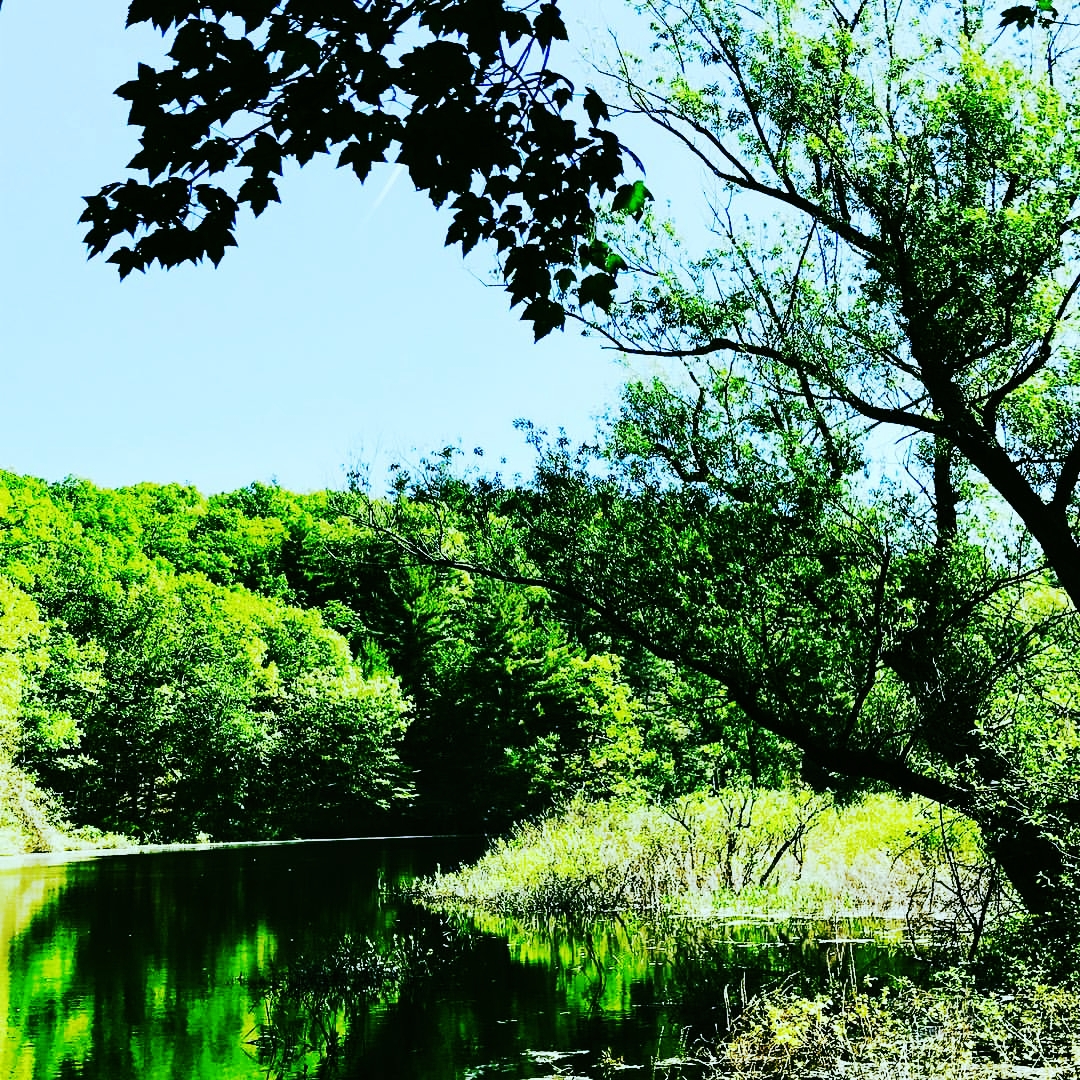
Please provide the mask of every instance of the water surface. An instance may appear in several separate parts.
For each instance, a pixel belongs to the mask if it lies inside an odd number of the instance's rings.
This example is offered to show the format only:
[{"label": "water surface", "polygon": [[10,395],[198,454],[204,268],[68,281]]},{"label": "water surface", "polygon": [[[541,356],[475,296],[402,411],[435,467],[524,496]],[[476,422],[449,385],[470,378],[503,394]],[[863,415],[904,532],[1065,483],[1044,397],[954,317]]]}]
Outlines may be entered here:
[{"label": "water surface", "polygon": [[[20,1080],[95,1078],[110,1080],[245,1080],[270,1076],[363,1077],[367,1080],[445,1080],[482,1077],[601,1076],[601,1059],[643,1070],[680,1054],[683,1031],[723,1030],[742,996],[792,968],[820,974],[830,966],[849,965],[856,977],[891,961],[880,950],[832,941],[852,934],[850,926],[673,923],[648,929],[616,920],[584,927],[442,917],[417,908],[401,897],[401,883],[480,854],[482,841],[442,839],[345,841],[122,855],[52,864],[0,867],[0,939],[9,960],[0,977],[0,1076]],[[372,990],[341,994],[321,974],[335,955],[353,966],[383,957],[406,959]]]}]

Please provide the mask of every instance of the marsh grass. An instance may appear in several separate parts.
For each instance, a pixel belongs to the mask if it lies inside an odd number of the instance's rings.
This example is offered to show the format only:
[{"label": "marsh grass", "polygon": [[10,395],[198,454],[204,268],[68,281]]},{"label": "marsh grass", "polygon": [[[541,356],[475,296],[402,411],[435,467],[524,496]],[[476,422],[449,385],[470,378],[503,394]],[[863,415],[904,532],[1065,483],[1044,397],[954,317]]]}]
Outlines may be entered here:
[{"label": "marsh grass", "polygon": [[[429,906],[477,909],[514,916],[560,915],[587,917],[626,911],[652,916],[662,914],[909,918],[920,925],[956,918],[957,903],[984,922],[1006,902],[998,882],[989,879],[976,827],[965,819],[946,818],[927,802],[874,794],[844,807],[806,791],[729,790],[687,798],[670,805],[574,800],[557,815],[520,825],[506,840],[497,840],[477,864],[420,883],[417,894]],[[979,882],[991,897],[967,894]]]},{"label": "marsh grass", "polygon": [[[1035,1077],[1080,1080],[1080,994],[1068,978],[1055,983],[1041,966],[1000,951],[1010,932],[1032,933],[1034,924],[1010,918],[1019,911],[983,851],[978,830],[971,822],[925,802],[878,794],[842,806],[808,792],[733,789],[681,800],[673,805],[574,801],[557,814],[519,827],[470,867],[419,883],[418,895],[427,905],[506,917],[587,918],[631,912],[652,920],[671,915],[705,927],[695,916],[839,919],[887,918],[907,920],[906,948],[917,949],[935,974],[926,986],[892,974],[873,980],[841,965],[815,984],[796,972],[756,992],[729,995],[730,969],[721,963],[722,1030],[688,1047],[678,1064],[710,1080],[832,1080],[982,1080]],[[996,973],[986,956],[1004,960]]]},{"label": "marsh grass", "polygon": [[1008,993],[978,993],[970,981],[953,970],[931,987],[919,987],[905,980],[893,980],[875,993],[845,985],[811,998],[801,995],[787,982],[755,997],[719,1040],[699,1043],[691,1054],[714,1080],[767,1080],[848,1077],[872,1080],[985,1080],[1008,1077],[1071,1077],[1080,1076],[1080,998],[1071,987],[1049,986],[1033,980],[1021,981]]}]

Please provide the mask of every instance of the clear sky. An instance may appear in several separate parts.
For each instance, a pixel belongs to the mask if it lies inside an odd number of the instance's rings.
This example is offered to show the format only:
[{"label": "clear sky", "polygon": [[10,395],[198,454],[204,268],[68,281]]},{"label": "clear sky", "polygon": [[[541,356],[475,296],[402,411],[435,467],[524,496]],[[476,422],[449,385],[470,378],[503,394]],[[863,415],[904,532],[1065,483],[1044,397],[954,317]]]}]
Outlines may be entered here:
[{"label": "clear sky", "polygon": [[448,443],[485,447],[488,466],[528,472],[531,455],[511,423],[520,416],[584,439],[626,375],[612,354],[573,332],[553,335],[538,345],[487,278],[486,256],[463,263],[457,250],[442,248],[446,222],[388,166],[363,185],[325,160],[286,178],[282,204],[240,224],[239,244],[216,270],[208,264],[132,276],[124,283],[102,259],[87,262],[81,240],[81,197],[122,176],[138,142],[112,89],[134,75],[136,62],[161,52],[161,38],[144,28],[124,30],[127,0],[5,0],[0,15],[0,242],[1,468],[55,480],[74,474],[107,487],[149,481],[193,483],[209,493],[276,478],[285,488],[308,490],[344,483],[344,466],[362,459],[381,467]]}]

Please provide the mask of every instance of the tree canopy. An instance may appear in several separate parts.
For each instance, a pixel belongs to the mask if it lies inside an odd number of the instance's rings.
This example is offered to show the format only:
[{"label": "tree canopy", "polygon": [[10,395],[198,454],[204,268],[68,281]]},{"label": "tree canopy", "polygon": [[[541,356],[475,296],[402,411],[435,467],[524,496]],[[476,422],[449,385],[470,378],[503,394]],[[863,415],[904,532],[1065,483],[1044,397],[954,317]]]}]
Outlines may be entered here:
[{"label": "tree canopy", "polygon": [[[442,565],[550,587],[616,634],[724,686],[750,730],[779,734],[802,750],[808,773],[824,783],[877,782],[926,794],[971,815],[1030,908],[1062,911],[1080,879],[1080,730],[1077,725],[1076,614],[1080,599],[1080,371],[1073,323],[1080,280],[1074,209],[1080,189],[1080,114],[1071,25],[1044,6],[999,14],[977,4],[768,0],[753,10],[727,0],[652,0],[639,8],[654,47],[645,61],[614,44],[609,64],[583,94],[552,69],[551,47],[566,35],[558,9],[461,2],[388,5],[222,0],[214,5],[133,3],[130,17],[175,30],[171,70],[143,69],[123,88],[144,146],[132,164],[149,178],[107,187],[87,201],[91,251],[110,250],[121,272],[224,253],[240,203],[263,209],[283,160],[332,150],[361,177],[394,148],[418,186],[456,210],[449,241],[495,240],[511,297],[541,334],[575,321],[620,352],[658,364],[663,375],[632,382],[597,447],[545,445],[534,481],[518,489],[437,470],[410,490],[441,508],[425,523],[395,522],[417,552]],[[662,216],[615,132],[620,119],[644,120],[703,177],[709,224],[684,234]]]},{"label": "tree canopy", "polygon": [[[126,832],[144,839],[188,840],[201,833],[219,838],[307,833],[388,810],[411,786],[398,754],[410,713],[409,702],[387,665],[355,660],[346,639],[329,628],[315,611],[243,587],[231,567],[215,581],[193,567],[212,555],[199,541],[199,525],[209,516],[206,501],[191,488],[148,485],[113,493],[76,480],[53,486],[0,472],[0,766],[25,769],[60,798],[77,823]],[[233,546],[240,549],[247,538],[238,526]]]},{"label": "tree canopy", "polygon": [[482,239],[496,243],[511,294],[540,336],[563,323],[563,311],[551,294],[577,283],[583,299],[609,303],[621,260],[594,238],[594,198],[612,193],[616,207],[637,209],[642,199],[640,184],[616,184],[623,171],[623,146],[604,122],[608,108],[593,89],[574,103],[575,87],[547,64],[552,45],[568,35],[555,3],[514,5],[495,0],[443,0],[433,3],[339,0],[240,0],[211,3],[132,0],[128,24],[146,22],[173,35],[169,66],[159,71],[146,64],[116,92],[131,103],[130,122],[142,129],[141,149],[129,165],[148,178],[108,184],[86,201],[87,243],[93,254],[107,251],[121,274],[207,258],[216,264],[233,244],[237,211],[244,206],[257,216],[279,198],[276,179],[290,161],[303,165],[317,154],[330,154],[362,180],[392,153],[438,207],[451,198],[454,217],[447,239],[468,251]]},{"label": "tree canopy", "polygon": [[575,624],[549,593],[421,564],[364,522],[369,503],[342,492],[298,495],[265,484],[207,498],[189,486],[144,484],[111,491],[74,478],[52,485],[0,471],[0,834],[13,816],[32,844],[48,844],[50,797],[58,796],[73,823],[163,841],[352,834],[362,831],[502,828],[576,794],[672,797],[744,776],[778,784],[791,768],[776,742],[761,741],[751,762],[728,701],[687,673]]}]

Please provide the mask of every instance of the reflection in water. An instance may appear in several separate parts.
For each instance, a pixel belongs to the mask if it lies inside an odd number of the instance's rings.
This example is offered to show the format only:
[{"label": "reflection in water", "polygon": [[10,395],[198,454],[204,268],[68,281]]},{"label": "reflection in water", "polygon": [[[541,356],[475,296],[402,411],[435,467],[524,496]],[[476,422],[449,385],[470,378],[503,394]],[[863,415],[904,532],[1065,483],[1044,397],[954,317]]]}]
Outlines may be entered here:
[{"label": "reflection in water", "polygon": [[[72,1074],[121,1080],[171,1076],[229,1078],[261,1074],[244,1040],[257,1026],[249,984],[274,963],[286,964],[301,951],[314,952],[354,931],[378,938],[394,925],[395,910],[381,901],[379,876],[411,876],[410,852],[378,844],[304,845],[119,856],[46,867],[31,866],[0,872],[0,903],[7,935],[6,1027],[0,1046],[0,1076],[47,1078]],[[49,882],[35,911],[17,917],[41,879]]]},{"label": "reflection in water", "polygon": [[381,948],[369,938],[358,942],[349,935],[320,955],[297,957],[284,971],[275,970],[252,989],[266,1018],[259,1023],[257,1036],[253,1041],[267,1076],[282,1077],[307,1074],[316,1065],[323,1065],[323,1075],[335,1077],[359,1042],[362,1047],[371,1006],[378,1005],[385,1008],[396,1003],[402,994],[438,964],[448,962],[453,951],[454,937],[431,943],[395,934],[389,945]]},{"label": "reflection in water", "polygon": [[617,920],[579,928],[556,922],[529,925],[503,920],[450,920],[408,905],[395,886],[415,876],[478,854],[479,842],[349,841],[111,857],[56,865],[0,869],[0,934],[9,962],[0,974],[0,1076],[24,1080],[82,1077],[106,1080],[238,1080],[259,1077],[330,1076],[430,1080],[486,1076],[532,1078],[560,1073],[599,1077],[602,1057],[642,1066],[677,1054],[682,1028],[721,1032],[746,996],[778,972],[803,969],[812,980],[840,960],[860,970],[871,962],[872,949],[826,941],[862,933],[852,926],[710,924],[682,919],[651,928]]}]

